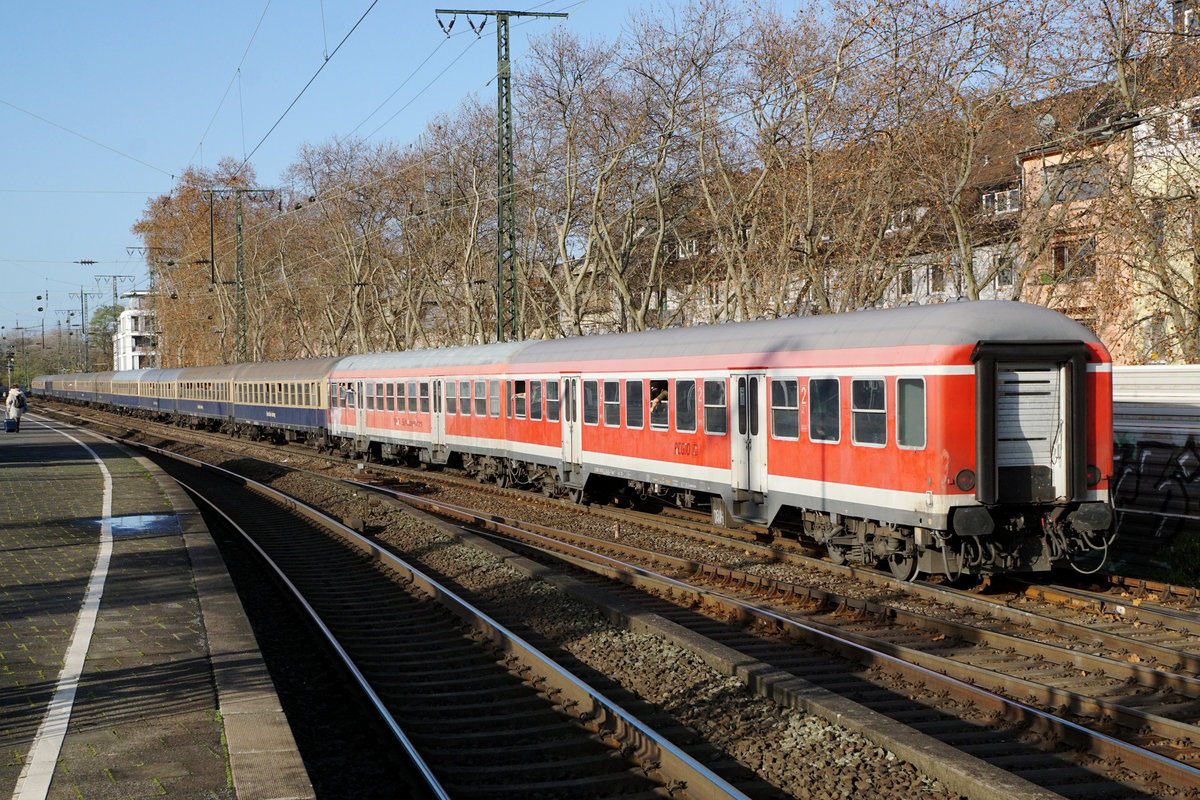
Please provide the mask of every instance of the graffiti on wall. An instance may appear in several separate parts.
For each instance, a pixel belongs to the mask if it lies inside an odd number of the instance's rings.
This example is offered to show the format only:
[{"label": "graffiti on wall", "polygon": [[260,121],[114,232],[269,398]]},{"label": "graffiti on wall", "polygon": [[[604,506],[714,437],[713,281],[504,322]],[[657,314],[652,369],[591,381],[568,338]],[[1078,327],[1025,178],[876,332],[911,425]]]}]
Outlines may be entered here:
[{"label": "graffiti on wall", "polygon": [[1172,541],[1176,535],[1187,530],[1200,532],[1200,444],[1193,435],[1188,435],[1185,440],[1172,442],[1155,439],[1149,434],[1119,434],[1115,444],[1111,494],[1116,511],[1117,529],[1121,539],[1146,539]]}]

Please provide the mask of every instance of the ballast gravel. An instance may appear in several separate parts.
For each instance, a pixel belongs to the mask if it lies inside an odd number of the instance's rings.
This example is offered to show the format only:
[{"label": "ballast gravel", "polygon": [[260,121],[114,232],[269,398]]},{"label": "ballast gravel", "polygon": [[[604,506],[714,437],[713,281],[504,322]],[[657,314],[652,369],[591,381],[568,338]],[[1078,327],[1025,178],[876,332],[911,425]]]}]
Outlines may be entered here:
[{"label": "ballast gravel", "polygon": [[461,542],[433,526],[383,504],[369,503],[360,494],[299,473],[271,477],[272,486],[317,506],[334,516],[360,518],[374,538],[410,559],[450,579],[489,604],[503,608],[507,617],[523,624],[693,730],[789,798],[958,798],[938,782],[861,736],[816,716],[783,706],[754,694],[742,681],[719,673],[692,653],[657,636],[634,633],[611,624],[598,610],[574,599],[550,584],[527,577],[491,554]]}]

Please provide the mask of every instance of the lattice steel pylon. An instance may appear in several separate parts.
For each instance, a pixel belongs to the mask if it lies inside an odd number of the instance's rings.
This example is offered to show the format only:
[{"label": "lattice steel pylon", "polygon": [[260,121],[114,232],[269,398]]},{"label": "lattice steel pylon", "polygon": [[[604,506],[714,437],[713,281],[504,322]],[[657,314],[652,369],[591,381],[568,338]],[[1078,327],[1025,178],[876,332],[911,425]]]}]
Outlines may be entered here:
[{"label": "lattice steel pylon", "polygon": [[[480,36],[487,19],[476,28],[469,18],[473,15],[485,17],[492,16],[497,18],[497,267],[496,290],[497,341],[504,341],[506,329],[510,338],[517,339],[520,335],[517,291],[515,202],[513,152],[513,124],[511,94],[511,70],[508,19],[515,16],[565,18],[568,14],[494,10],[435,9],[435,14],[465,15],[471,28]],[[441,25],[448,37],[454,24],[453,19],[449,26]]]}]

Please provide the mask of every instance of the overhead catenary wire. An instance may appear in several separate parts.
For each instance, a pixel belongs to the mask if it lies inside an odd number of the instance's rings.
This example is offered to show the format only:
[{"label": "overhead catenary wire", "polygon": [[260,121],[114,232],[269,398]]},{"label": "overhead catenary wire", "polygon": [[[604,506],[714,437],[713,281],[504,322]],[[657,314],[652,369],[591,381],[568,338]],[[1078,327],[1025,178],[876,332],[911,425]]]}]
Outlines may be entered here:
[{"label": "overhead catenary wire", "polygon": [[237,171],[239,175],[246,167],[250,159],[266,141],[308,90],[328,64],[376,6],[380,0],[372,0],[370,5],[337,45],[332,52],[328,54],[312,76],[275,122],[250,152],[243,160]]},{"label": "overhead catenary wire", "polygon": [[241,57],[208,123],[199,138],[198,143],[187,163],[191,164],[202,151],[203,144],[235,82],[239,79],[241,69],[257,36],[271,4],[271,0],[266,0],[263,10],[253,30]]}]

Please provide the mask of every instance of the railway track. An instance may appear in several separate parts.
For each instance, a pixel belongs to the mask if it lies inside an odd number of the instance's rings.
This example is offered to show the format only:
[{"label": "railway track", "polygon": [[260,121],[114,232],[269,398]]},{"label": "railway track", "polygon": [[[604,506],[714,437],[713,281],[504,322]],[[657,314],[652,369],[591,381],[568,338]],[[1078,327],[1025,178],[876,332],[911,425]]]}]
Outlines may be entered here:
[{"label": "railway track", "polygon": [[227,475],[161,458],[164,468],[244,534],[290,587],[317,627],[322,630],[429,784],[416,790],[437,798],[570,797],[585,788],[587,797],[660,797],[666,792],[681,798],[747,797],[653,731],[427,576],[338,524],[265,487],[245,482],[239,490]]},{"label": "railway track", "polygon": [[[1200,731],[1184,720],[1195,714],[1195,703],[1179,696],[1195,694],[1196,681],[1138,665],[1100,658],[988,628],[1036,621],[1034,614],[1015,614],[999,622],[985,613],[997,603],[975,602],[980,627],[775,581],[758,580],[749,575],[666,559],[656,553],[641,553],[640,563],[658,562],[676,573],[692,571],[687,583],[594,552],[619,550],[623,560],[634,554],[633,549],[558,532],[551,541],[516,520],[503,521],[441,507],[440,513],[458,513],[475,525],[499,531],[532,547],[556,550],[607,575],[619,574],[618,584],[671,596],[679,603],[655,605],[654,613],[728,649],[727,664],[767,695],[787,695],[781,684],[803,682],[807,699],[825,691],[879,713],[871,726],[886,731],[888,718],[955,750],[948,762],[979,760],[972,773],[987,776],[991,786],[1003,786],[1002,772],[1063,797],[1168,797],[1200,787],[1200,772],[1188,764],[1197,760]],[[716,627],[709,618],[698,618],[688,606],[701,606],[722,617],[750,619],[786,641],[766,641],[746,631],[745,626]],[[1065,639],[1071,631],[1065,623],[1046,621],[1045,630]],[[927,588],[944,613],[952,606],[938,587]],[[1174,704],[1172,717],[1145,712],[1155,704]],[[831,696],[822,701],[825,713],[845,714]],[[426,498],[405,498],[437,512],[439,504]],[[697,588],[697,580],[721,583],[721,590]],[[1003,792],[1014,797],[1032,790],[1006,786]],[[904,744],[892,740],[885,745],[904,754]],[[784,598],[787,602],[763,602],[761,595]],[[1122,641],[1128,652],[1135,653],[1137,642]],[[968,594],[955,610],[970,606]],[[1083,683],[1089,694],[1072,690]]]}]

